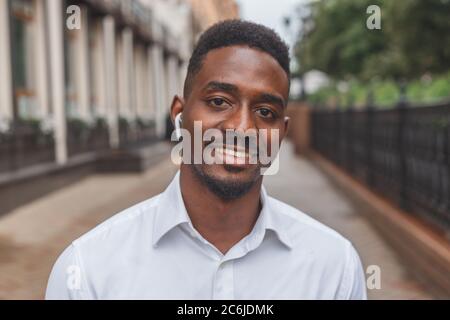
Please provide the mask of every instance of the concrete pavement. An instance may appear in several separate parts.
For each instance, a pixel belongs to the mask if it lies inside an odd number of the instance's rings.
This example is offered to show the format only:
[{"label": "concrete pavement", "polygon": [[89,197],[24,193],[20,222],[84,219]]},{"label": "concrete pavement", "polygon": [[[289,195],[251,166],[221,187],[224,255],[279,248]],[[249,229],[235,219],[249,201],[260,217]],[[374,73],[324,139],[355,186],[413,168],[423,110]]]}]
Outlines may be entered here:
[{"label": "concrete pavement", "polygon": [[265,177],[265,185],[271,195],[297,208],[337,231],[352,242],[359,254],[365,270],[372,265],[379,266],[381,273],[381,289],[368,290],[368,299],[431,299],[432,297],[424,287],[413,278],[408,270],[411,266],[406,265],[366,219],[366,214],[371,212],[369,207],[349,196],[337,186],[313,163],[306,158],[294,156],[292,145],[286,143],[281,151],[280,162],[280,170],[277,175]]},{"label": "concrete pavement", "polygon": [[[72,241],[105,219],[131,205],[159,193],[167,186],[177,169],[168,158],[142,174],[94,175],[13,211],[0,219],[0,299],[43,299],[47,280],[52,266],[60,252]],[[359,252],[365,268],[369,265],[378,265],[381,269],[381,289],[368,291],[370,299],[426,299],[431,297],[423,286],[410,277],[407,267],[364,218],[361,210],[369,210],[362,205],[350,199],[307,159],[294,156],[290,144],[285,144],[282,150],[279,175],[265,177],[265,184],[270,194],[289,204],[294,206],[338,231],[351,241]]]}]

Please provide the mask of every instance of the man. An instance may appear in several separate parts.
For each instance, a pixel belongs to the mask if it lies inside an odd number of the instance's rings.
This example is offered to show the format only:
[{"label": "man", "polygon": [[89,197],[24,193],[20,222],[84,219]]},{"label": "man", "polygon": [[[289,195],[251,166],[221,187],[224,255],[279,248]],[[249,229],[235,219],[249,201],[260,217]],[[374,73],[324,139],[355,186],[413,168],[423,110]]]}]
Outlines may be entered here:
[{"label": "man", "polygon": [[[162,194],[138,204],[116,215],[73,242],[60,256],[51,272],[46,295],[48,299],[306,299],[366,299],[364,276],[359,258],[351,243],[337,233],[297,210],[268,196],[262,185],[261,162],[250,164],[252,153],[249,142],[245,139],[245,145],[225,142],[215,149],[212,156],[220,156],[226,161],[210,163],[185,161],[169,186]],[[224,133],[232,130],[241,133],[249,130],[277,132],[280,138],[274,142],[269,136],[262,146],[278,145],[286,134],[288,120],[285,116],[290,80],[288,48],[275,32],[258,24],[236,20],[230,20],[214,25],[201,36],[190,60],[182,98],[177,96],[172,101],[171,115],[179,129],[194,134],[195,121],[202,124],[202,133],[212,128]],[[212,142],[207,140],[202,143],[202,151]],[[183,155],[190,150],[183,148]]]}]

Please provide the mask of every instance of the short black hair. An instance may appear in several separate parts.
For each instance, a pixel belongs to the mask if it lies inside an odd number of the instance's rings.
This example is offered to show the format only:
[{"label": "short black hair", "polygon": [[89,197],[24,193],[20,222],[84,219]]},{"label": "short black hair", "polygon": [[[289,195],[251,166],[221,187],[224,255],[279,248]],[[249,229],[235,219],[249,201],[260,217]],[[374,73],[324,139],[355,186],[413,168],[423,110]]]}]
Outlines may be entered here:
[{"label": "short black hair", "polygon": [[204,32],[199,39],[194,49],[189,62],[187,74],[184,86],[184,96],[186,97],[191,93],[193,79],[200,70],[204,59],[208,52],[219,48],[237,45],[244,45],[258,49],[270,55],[276,60],[286,73],[289,80],[290,78],[290,63],[289,50],[287,45],[274,30],[260,24],[237,19],[231,19],[216,23]]}]

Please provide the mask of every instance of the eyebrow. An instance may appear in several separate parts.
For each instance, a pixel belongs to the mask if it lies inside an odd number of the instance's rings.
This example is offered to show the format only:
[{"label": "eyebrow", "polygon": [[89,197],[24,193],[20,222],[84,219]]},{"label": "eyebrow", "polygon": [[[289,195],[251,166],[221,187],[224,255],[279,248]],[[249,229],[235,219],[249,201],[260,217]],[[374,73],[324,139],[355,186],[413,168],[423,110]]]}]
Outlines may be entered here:
[{"label": "eyebrow", "polygon": [[239,91],[238,87],[232,84],[228,83],[214,81],[210,81],[205,87],[204,90],[209,91],[217,90],[227,92],[231,94],[235,94]]},{"label": "eyebrow", "polygon": [[285,102],[284,99],[278,96],[272,94],[266,93],[262,93],[257,100],[262,103],[267,103],[279,105],[280,107],[284,107],[285,106]]},{"label": "eyebrow", "polygon": [[[237,86],[229,83],[215,81],[211,81],[205,86],[204,90],[207,91],[212,91],[217,90],[227,92],[231,94],[236,94],[240,91],[239,90]],[[269,103],[277,105],[281,107],[285,107],[285,102],[283,98],[279,97],[279,96],[268,93],[263,93],[258,96],[258,102],[263,103]]]}]

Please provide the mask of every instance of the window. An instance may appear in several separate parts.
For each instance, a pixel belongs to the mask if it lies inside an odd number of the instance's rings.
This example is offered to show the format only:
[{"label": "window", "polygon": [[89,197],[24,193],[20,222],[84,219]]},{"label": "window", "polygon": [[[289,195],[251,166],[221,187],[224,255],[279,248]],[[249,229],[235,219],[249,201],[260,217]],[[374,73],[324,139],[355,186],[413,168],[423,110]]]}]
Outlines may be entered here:
[{"label": "window", "polygon": [[96,77],[98,72],[96,68],[96,64],[102,62],[98,62],[97,59],[99,49],[98,30],[99,26],[95,16],[93,14],[89,14],[88,26],[89,32],[88,36],[89,54],[89,70],[90,92],[90,110],[91,114],[96,115],[98,108],[98,82]]},{"label": "window", "polygon": [[77,69],[77,59],[77,37],[79,36],[76,31],[72,31],[65,28],[64,43],[64,52],[65,74],[65,81],[66,103],[66,113],[69,118],[75,118],[78,116],[77,101],[76,75]]},{"label": "window", "polygon": [[11,30],[12,34],[11,41],[13,78],[14,92],[16,99],[16,108],[17,113],[20,118],[26,118],[35,117],[38,111],[35,93],[35,60],[34,53],[35,23],[34,18],[35,13],[34,6],[34,1],[16,0],[10,0],[11,16]]}]

